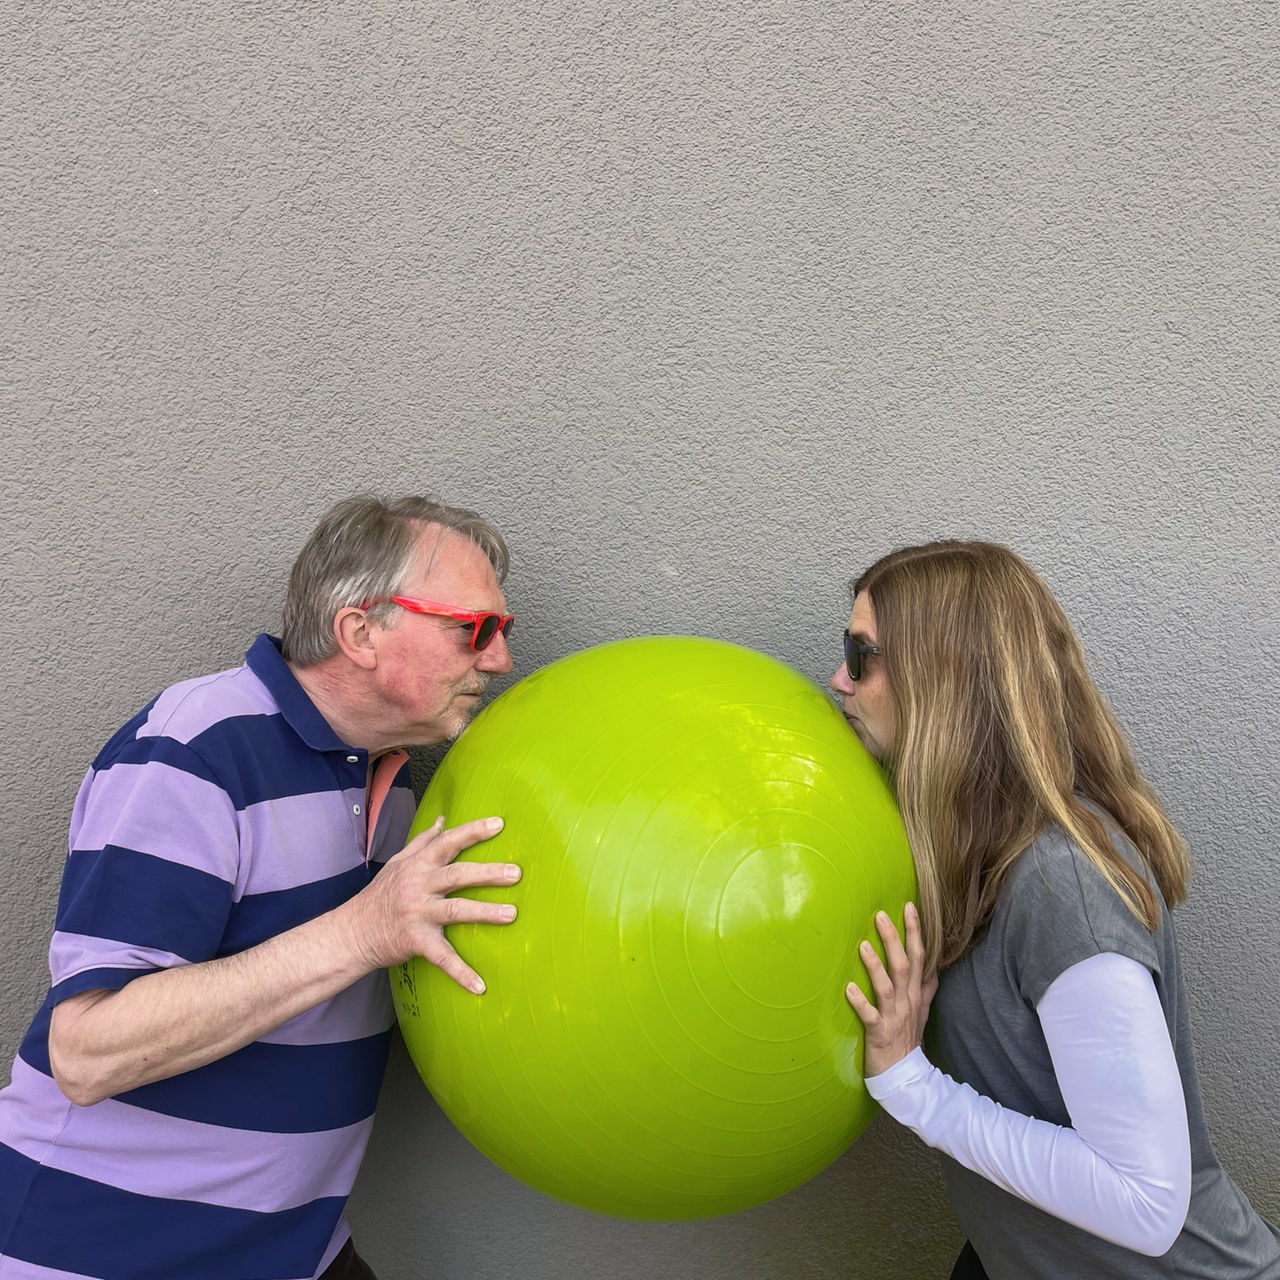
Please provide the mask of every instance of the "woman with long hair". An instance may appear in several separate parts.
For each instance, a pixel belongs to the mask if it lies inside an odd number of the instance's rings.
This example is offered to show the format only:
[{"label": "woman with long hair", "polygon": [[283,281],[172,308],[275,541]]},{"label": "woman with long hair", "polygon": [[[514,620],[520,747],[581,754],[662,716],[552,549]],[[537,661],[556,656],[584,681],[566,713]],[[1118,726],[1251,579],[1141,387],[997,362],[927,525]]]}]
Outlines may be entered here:
[{"label": "woman with long hair", "polygon": [[846,997],[864,1024],[866,1086],[886,1110],[940,1151],[953,1209],[968,1239],[952,1279],[1204,1277],[1216,1280],[1280,1280],[1280,1232],[1261,1218],[1217,1162],[1207,1132],[1170,909],[1184,897],[1189,871],[1188,851],[1138,767],[1116,719],[1086,670],[1079,641],[1049,589],[1015,553],[991,543],[947,541],[896,550],[857,578],[842,663],[831,680],[850,725],[892,781],[916,864],[920,906],[907,905],[904,939],[883,912],[876,919],[887,962],[862,943],[874,1000],[850,982]]}]

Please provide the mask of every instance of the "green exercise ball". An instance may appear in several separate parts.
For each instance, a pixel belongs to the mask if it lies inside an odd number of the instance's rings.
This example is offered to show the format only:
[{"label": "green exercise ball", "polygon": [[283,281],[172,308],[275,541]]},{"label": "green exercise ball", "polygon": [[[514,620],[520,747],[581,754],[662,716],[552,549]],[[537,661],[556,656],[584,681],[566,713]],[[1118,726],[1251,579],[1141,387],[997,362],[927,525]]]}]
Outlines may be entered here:
[{"label": "green exercise ball", "polygon": [[479,1150],[521,1181],[566,1202],[615,1216],[664,1220],[709,1217],[759,1204],[804,1183],[844,1152],[876,1111],[861,1079],[861,1026],[842,993],[850,975],[867,984],[856,950],[881,907],[901,921],[916,881],[901,821],[885,779],[823,690],[790,668],[754,651],[702,637],[650,637],[604,644],[556,661],[514,685],[477,716],[436,770],[416,818],[416,832],[443,813],[449,826],[494,813],[506,819],[502,833],[463,856],[520,863],[525,875],[514,888],[469,891],[473,896],[516,903],[519,917],[510,926],[451,925],[449,940],[488,983],[484,996],[470,995],[421,958],[390,971],[400,1024],[419,1073],[445,1113]]}]

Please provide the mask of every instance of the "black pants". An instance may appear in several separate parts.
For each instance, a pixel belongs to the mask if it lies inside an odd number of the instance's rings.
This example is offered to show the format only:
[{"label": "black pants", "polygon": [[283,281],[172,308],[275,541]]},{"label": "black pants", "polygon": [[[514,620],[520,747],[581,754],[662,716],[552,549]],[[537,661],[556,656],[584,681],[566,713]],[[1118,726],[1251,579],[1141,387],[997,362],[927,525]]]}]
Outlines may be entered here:
[{"label": "black pants", "polygon": [[987,1275],[978,1256],[970,1243],[966,1243],[956,1262],[950,1280],[988,1280]]},{"label": "black pants", "polygon": [[320,1278],[320,1280],[376,1280],[376,1276],[355,1250],[353,1242],[349,1239]]}]

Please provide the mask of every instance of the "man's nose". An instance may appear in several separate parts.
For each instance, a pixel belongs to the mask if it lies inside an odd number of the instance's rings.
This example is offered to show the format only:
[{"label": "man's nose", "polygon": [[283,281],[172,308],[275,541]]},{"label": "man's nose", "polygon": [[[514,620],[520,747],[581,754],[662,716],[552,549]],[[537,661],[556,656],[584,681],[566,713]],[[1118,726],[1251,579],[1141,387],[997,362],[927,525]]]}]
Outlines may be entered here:
[{"label": "man's nose", "polygon": [[506,637],[499,630],[487,647],[478,654],[476,666],[479,670],[500,674],[504,674],[512,670],[514,664]]}]

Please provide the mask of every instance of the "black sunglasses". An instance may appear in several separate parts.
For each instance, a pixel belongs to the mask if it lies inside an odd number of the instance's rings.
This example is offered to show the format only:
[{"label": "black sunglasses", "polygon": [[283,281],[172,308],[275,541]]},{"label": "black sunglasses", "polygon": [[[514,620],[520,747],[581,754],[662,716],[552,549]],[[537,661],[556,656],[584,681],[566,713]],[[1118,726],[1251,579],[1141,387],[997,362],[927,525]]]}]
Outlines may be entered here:
[{"label": "black sunglasses", "polygon": [[851,681],[858,682],[864,674],[864,658],[871,656],[879,656],[881,652],[880,648],[855,638],[846,628],[843,633],[845,663]]}]

